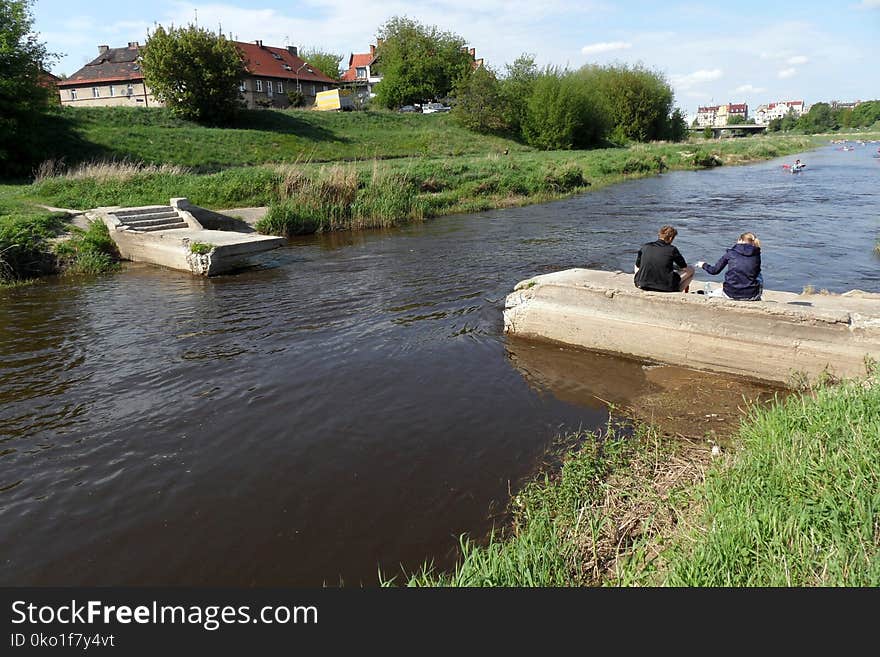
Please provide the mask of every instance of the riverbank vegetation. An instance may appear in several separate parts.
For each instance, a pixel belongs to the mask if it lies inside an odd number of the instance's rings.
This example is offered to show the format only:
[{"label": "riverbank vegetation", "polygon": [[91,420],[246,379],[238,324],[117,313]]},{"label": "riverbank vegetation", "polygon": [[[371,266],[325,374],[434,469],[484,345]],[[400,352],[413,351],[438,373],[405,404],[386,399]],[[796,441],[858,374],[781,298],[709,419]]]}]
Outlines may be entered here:
[{"label": "riverbank vegetation", "polygon": [[880,132],[880,99],[863,102],[852,108],[846,107],[835,107],[827,103],[819,102],[812,105],[809,111],[798,117],[791,111],[784,117],[771,120],[768,126],[768,131],[772,132],[785,131],[795,131],[807,134],[815,134],[840,131],[845,132],[860,130],[868,130],[874,132]]},{"label": "riverbank vegetation", "polygon": [[[877,586],[880,582],[879,528],[876,511],[880,498],[880,477],[874,464],[880,445],[880,384],[876,369],[870,377],[836,384],[828,382],[768,406],[753,406],[728,452],[713,457],[707,444],[664,440],[652,429],[643,427],[631,432],[612,427],[598,435],[580,437],[580,445],[566,453],[561,470],[524,487],[511,502],[512,523],[483,546],[462,538],[462,556],[456,568],[444,574],[427,566],[405,579],[409,585],[455,586],[474,585],[530,585],[807,586]],[[396,583],[398,578],[386,575],[385,583]]]},{"label": "riverbank vegetation", "polygon": [[95,274],[113,270],[116,262],[116,249],[104,224],[100,222],[92,222],[86,230],[68,224],[64,213],[51,212],[26,203],[9,203],[0,198],[0,286],[12,285],[43,275],[59,273],[74,273]]},{"label": "riverbank vegetation", "polygon": [[228,169],[212,174],[201,174],[166,165],[119,163],[80,164],[70,169],[47,164],[40,179],[31,184],[0,187],[0,198],[77,209],[111,205],[129,206],[167,203],[170,197],[185,196],[196,205],[216,209],[252,206],[271,206],[270,215],[263,227],[267,232],[290,234],[338,229],[392,225],[451,213],[468,212],[548,201],[623,180],[678,169],[698,169],[725,164],[736,164],[800,152],[813,146],[807,137],[779,136],[738,140],[696,141],[683,144],[657,143],[581,151],[557,151],[513,150],[455,157],[422,157],[328,163],[305,161],[288,164]]}]

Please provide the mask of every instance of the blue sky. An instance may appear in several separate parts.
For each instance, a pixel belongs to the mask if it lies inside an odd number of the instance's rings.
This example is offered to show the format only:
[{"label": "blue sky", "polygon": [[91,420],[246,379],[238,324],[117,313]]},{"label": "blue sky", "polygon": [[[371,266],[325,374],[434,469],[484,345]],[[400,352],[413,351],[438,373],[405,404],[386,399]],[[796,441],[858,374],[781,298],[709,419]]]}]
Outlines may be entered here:
[{"label": "blue sky", "polygon": [[420,1],[316,0],[285,2],[278,0],[222,1],[206,3],[165,0],[131,3],[106,0],[35,0],[35,29],[53,52],[65,53],[52,70],[70,75],[97,54],[97,45],[122,46],[135,39],[142,43],[153,24],[185,24],[197,18],[200,25],[221,29],[242,41],[261,39],[268,45],[316,46],[343,54],[367,51],[379,25],[393,15],[404,15],[461,35],[497,71],[523,53],[533,53],[540,65],[551,64],[575,68],[587,63],[640,62],[665,74],[675,90],[677,104],[692,116],[700,104],[747,102],[752,110],[760,103],[802,98],[808,105],[818,101],[880,99],[880,0],[863,0],[780,2],[743,0],[711,2],[666,2],[447,0]]}]

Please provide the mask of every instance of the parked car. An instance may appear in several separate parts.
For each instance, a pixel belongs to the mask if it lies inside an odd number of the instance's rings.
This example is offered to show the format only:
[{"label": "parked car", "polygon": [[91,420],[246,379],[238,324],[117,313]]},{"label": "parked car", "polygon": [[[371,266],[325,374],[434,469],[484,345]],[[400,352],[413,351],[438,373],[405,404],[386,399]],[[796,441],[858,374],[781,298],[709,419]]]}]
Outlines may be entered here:
[{"label": "parked car", "polygon": [[406,105],[399,108],[398,112],[410,113],[414,112],[418,113],[423,111],[420,107],[412,105]]},{"label": "parked car", "polygon": [[448,112],[451,108],[442,104],[438,102],[432,102],[425,105],[423,109],[423,113]]}]

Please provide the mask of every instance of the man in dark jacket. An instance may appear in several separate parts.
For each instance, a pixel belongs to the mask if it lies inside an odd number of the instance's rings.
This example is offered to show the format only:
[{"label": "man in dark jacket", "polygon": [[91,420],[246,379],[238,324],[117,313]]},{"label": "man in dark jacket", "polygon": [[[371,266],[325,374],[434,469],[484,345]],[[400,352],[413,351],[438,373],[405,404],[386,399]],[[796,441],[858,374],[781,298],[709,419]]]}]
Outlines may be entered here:
[{"label": "man in dark jacket", "polygon": [[761,300],[763,289],[763,281],[761,269],[761,248],[759,239],[752,232],[742,233],[736,244],[729,248],[714,266],[701,261],[696,264],[712,276],[718,274],[727,266],[723,287],[724,296],[737,300]]},{"label": "man in dark jacket", "polygon": [[686,291],[690,282],[694,275],[694,269],[688,265],[679,251],[672,243],[678,232],[673,226],[665,225],[660,228],[657,241],[644,244],[639,251],[636,260],[634,282],[637,287],[646,291],[675,292]]}]

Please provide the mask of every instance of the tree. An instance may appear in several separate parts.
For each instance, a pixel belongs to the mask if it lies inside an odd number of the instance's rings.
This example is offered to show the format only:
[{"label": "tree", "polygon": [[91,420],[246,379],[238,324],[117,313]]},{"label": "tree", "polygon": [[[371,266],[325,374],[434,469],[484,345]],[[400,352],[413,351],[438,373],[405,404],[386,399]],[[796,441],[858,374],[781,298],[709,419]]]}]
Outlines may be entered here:
[{"label": "tree", "polygon": [[45,46],[32,31],[33,17],[31,11],[32,0],[0,0],[0,174],[22,173],[32,166],[38,150],[33,141],[37,133],[40,117],[48,105],[50,90],[40,84],[40,77],[48,62],[55,59],[55,55],[48,53]]},{"label": "tree", "polygon": [[797,122],[797,127],[801,128],[805,133],[811,133],[824,132],[832,130],[837,130],[839,126],[834,112],[829,104],[820,102],[812,105],[809,112],[801,116]]},{"label": "tree", "polygon": [[317,69],[331,79],[336,80],[340,80],[340,63],[344,56],[343,55],[325,51],[315,47],[302,49],[299,53],[300,58],[309,63],[313,68]]},{"label": "tree", "polygon": [[142,58],[142,65],[145,81],[156,97],[167,105],[176,115],[207,123],[219,124],[229,122],[235,115],[241,104],[239,86],[246,73],[241,54],[233,42],[218,34],[191,24],[186,27],[172,27],[167,30],[160,25],[146,41]]},{"label": "tree", "polygon": [[423,102],[446,97],[451,91],[456,81],[472,69],[472,60],[465,47],[465,41],[457,35],[439,30],[436,26],[424,26],[412,19],[394,16],[378,29],[377,61],[383,78],[376,88],[376,100],[382,107],[393,108],[407,104]]},{"label": "tree", "polygon": [[727,125],[743,125],[747,123],[746,119],[742,115],[734,114],[729,116],[728,114]]},{"label": "tree", "polygon": [[598,95],[598,87],[585,78],[581,72],[575,73],[548,68],[538,76],[528,102],[526,117],[523,126],[523,136],[530,145],[546,150],[559,149],[584,148],[598,143],[606,133],[607,126]]},{"label": "tree", "polygon": [[870,126],[880,120],[880,101],[876,100],[861,103],[852,110],[851,123],[852,127],[865,127]]},{"label": "tree", "polygon": [[453,94],[456,99],[456,103],[452,111],[453,116],[459,124],[468,129],[483,133],[503,130],[506,126],[500,111],[502,105],[501,96],[501,86],[493,71],[487,67],[480,67],[459,79],[454,88]]},{"label": "tree", "polygon": [[630,140],[643,142],[663,138],[669,131],[669,119],[673,106],[673,93],[671,87],[661,73],[652,71],[642,66],[613,65],[599,68],[591,66],[584,67],[583,71],[591,70],[595,75],[603,96],[612,128],[612,139],[620,143]]},{"label": "tree", "polygon": [[539,74],[535,62],[535,58],[533,54],[523,53],[511,64],[506,65],[506,74],[501,83],[500,93],[501,97],[501,116],[511,133],[521,136],[523,124],[526,118],[528,102],[533,90],[535,82]]},{"label": "tree", "polygon": [[687,140],[688,132],[688,128],[684,112],[679,108],[675,108],[672,113],[669,119],[667,139],[676,142]]}]

